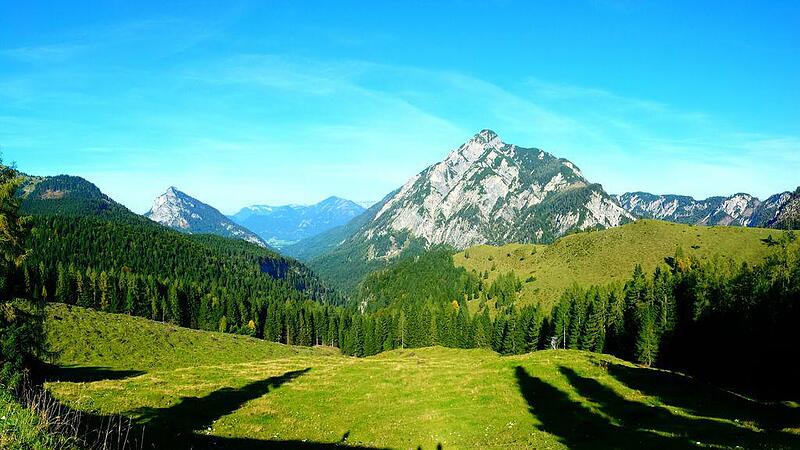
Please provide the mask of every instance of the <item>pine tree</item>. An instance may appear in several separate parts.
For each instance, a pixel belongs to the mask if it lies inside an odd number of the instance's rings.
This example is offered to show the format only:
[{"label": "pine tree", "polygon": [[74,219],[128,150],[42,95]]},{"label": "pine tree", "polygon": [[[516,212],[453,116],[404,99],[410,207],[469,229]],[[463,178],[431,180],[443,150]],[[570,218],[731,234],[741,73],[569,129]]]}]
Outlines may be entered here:
[{"label": "pine tree", "polygon": [[513,319],[513,326],[510,331],[512,343],[512,346],[510,350],[510,354],[523,354],[526,350],[525,331],[525,327],[522,321],[518,317]]},{"label": "pine tree", "polygon": [[406,348],[407,330],[407,319],[405,311],[401,310],[398,321],[398,332],[400,343],[400,348]]},{"label": "pine tree", "polygon": [[535,308],[528,308],[529,312],[525,314],[525,319],[524,324],[525,328],[524,330],[525,352],[531,352],[538,349],[539,337],[541,325],[539,319],[538,310]]},{"label": "pine tree", "polygon": [[24,289],[25,294],[31,296],[35,295],[35,291],[32,286],[31,275],[27,266],[27,265],[23,266]]},{"label": "pine tree", "polygon": [[572,349],[578,349],[579,345],[585,317],[585,313],[584,302],[582,301],[583,295],[574,291],[571,303],[570,312],[569,327],[567,331],[567,348]]},{"label": "pine tree", "polygon": [[658,350],[658,332],[657,332],[653,309],[650,304],[645,303],[640,305],[639,310],[638,331],[635,346],[635,355],[636,361],[647,366],[652,366],[656,361]]},{"label": "pine tree", "polygon": [[228,329],[228,325],[227,320],[225,316],[222,316],[219,322],[218,331],[222,333],[227,332]]},{"label": "pine tree", "polygon": [[0,294],[7,294],[11,287],[10,283],[12,274],[24,263],[28,255],[28,251],[24,245],[31,228],[31,217],[19,216],[20,199],[17,194],[18,189],[22,183],[23,179],[14,167],[4,166],[0,158]]},{"label": "pine tree", "polygon": [[506,335],[507,329],[505,317],[501,315],[498,315],[495,320],[493,325],[492,340],[492,347],[496,352],[501,353],[503,352],[503,346]]},{"label": "pine tree", "polygon": [[297,344],[304,346],[312,346],[312,334],[311,325],[305,313],[301,309],[299,320],[299,328],[298,339]]},{"label": "pine tree", "polygon": [[572,300],[565,292],[553,310],[551,322],[552,334],[550,337],[550,344],[549,348],[566,348],[567,344],[567,331],[569,327],[570,319],[570,310],[572,306]]},{"label": "pine tree", "polygon": [[172,282],[169,286],[167,299],[167,303],[169,308],[169,316],[168,321],[174,324],[181,324],[180,303],[178,295],[178,291],[176,283]]},{"label": "pine tree", "polygon": [[76,271],[74,277],[75,288],[76,296],[76,303],[80,306],[84,307],[88,307],[92,306],[90,300],[88,293],[86,291],[86,287],[84,283],[84,279],[80,271]]},{"label": "pine tree", "polygon": [[456,327],[458,331],[459,337],[458,347],[463,348],[472,348],[474,344],[468,315],[465,306],[459,309],[457,316]]},{"label": "pine tree", "polygon": [[137,278],[132,274],[128,274],[127,279],[127,289],[126,294],[125,313],[133,315],[137,311],[138,291],[138,287]]},{"label": "pine tree", "polygon": [[68,278],[67,273],[62,264],[59,261],[57,268],[57,277],[55,293],[55,301],[63,303],[69,303],[69,282]]},{"label": "pine tree", "polygon": [[605,340],[605,308],[600,293],[596,292],[588,307],[588,311],[583,333],[581,345],[581,349],[599,353],[603,351]]},{"label": "pine tree", "polygon": [[474,318],[472,327],[474,331],[474,347],[479,348],[492,348],[492,342],[491,338],[492,334],[491,321],[488,314],[488,310],[485,308],[481,314],[476,314]]},{"label": "pine tree", "polygon": [[365,356],[364,347],[364,340],[365,342],[364,329],[361,316],[356,316],[353,321],[353,324],[349,334],[351,339],[349,353],[354,356]]},{"label": "pine tree", "polygon": [[676,322],[676,306],[673,292],[674,288],[673,278],[670,272],[657,267],[653,277],[653,298],[656,308],[656,323],[659,333],[669,333],[674,329]]}]

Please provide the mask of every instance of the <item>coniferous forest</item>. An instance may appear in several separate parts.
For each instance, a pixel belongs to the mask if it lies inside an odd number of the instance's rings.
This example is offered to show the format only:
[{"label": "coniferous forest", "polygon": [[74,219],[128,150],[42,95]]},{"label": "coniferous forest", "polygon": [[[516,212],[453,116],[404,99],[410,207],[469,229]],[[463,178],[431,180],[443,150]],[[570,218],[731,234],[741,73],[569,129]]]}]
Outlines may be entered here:
[{"label": "coniferous forest", "polygon": [[[512,273],[502,274],[489,283],[485,275],[452,266],[452,251],[444,247],[402,260],[367,277],[350,300],[328,287],[300,264],[248,243],[206,235],[187,236],[141,221],[56,215],[36,215],[28,244],[31,250],[14,279],[26,298],[57,302],[134,315],[193,328],[242,334],[293,345],[331,345],[353,356],[370,356],[386,350],[437,345],[458,348],[490,348],[501,354],[519,354],[550,348],[578,349],[614,355],[650,366],[681,370],[721,384],[767,394],[792,388],[797,369],[782,354],[790,354],[794,343],[792,327],[800,315],[797,303],[800,274],[795,232],[781,232],[762,244],[770,248],[770,256],[763,264],[739,266],[721,259],[706,263],[684,256],[680,248],[653,273],[645,273],[637,266],[626,283],[601,286],[572,286],[550,312],[532,306],[516,306],[516,297],[523,282]],[[480,300],[478,309],[470,313],[467,300]]]},{"label": "coniferous forest", "polygon": [[800,2],[647,2],[582,0],[576,2],[474,1],[443,2],[151,1],[4,1],[0,7],[0,450],[328,450],[333,449],[800,450],[800,88]]}]

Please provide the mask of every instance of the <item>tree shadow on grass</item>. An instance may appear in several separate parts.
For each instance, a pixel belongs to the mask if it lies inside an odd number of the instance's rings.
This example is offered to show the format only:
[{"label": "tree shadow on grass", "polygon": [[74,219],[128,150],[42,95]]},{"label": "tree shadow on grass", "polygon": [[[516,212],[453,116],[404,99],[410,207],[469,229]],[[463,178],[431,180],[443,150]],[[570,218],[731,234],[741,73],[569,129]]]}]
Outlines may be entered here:
[{"label": "tree shadow on grass", "polygon": [[247,402],[258,398],[308,372],[310,368],[288,372],[282,375],[250,383],[240,388],[224,388],[213,392],[203,397],[183,397],[175,405],[165,408],[141,408],[132,412],[136,416],[153,431],[167,430],[172,434],[190,434],[196,430],[206,429],[217,419],[234,412]]},{"label": "tree shadow on grass", "polygon": [[38,372],[43,381],[56,382],[92,382],[106,380],[120,380],[145,374],[145,371],[131,370],[119,370],[106,367],[86,367],[58,366],[49,364],[43,366]]},{"label": "tree shadow on grass", "polygon": [[63,404],[59,405],[65,413],[79,415],[81,420],[75,426],[82,438],[87,441],[88,448],[119,449],[227,449],[231,450],[312,449],[353,448],[367,449],[371,447],[351,446],[345,441],[350,433],[345,433],[341,441],[336,443],[313,442],[297,440],[266,440],[208,435],[203,433],[214,421],[239,409],[247,402],[256,399],[306,373],[311,369],[306,368],[251,383],[239,388],[223,388],[203,397],[184,397],[175,405],[165,408],[143,408],[132,412],[142,418],[135,423],[121,416],[102,415],[72,410]]},{"label": "tree shadow on grass", "polygon": [[[646,430],[684,437],[690,441],[724,448],[796,448],[800,443],[800,438],[784,433],[768,433],[740,427],[713,419],[687,417],[675,414],[664,407],[648,405],[623,398],[613,390],[595,379],[583,377],[570,368],[560,366],[559,371],[565,376],[580,395],[598,406],[601,412],[611,418],[625,429]],[[703,398],[708,398],[705,392]]]},{"label": "tree shadow on grass", "polygon": [[628,388],[639,391],[648,396],[657,398],[663,403],[684,409],[695,415],[751,422],[761,429],[772,430],[800,427],[800,408],[778,403],[761,403],[697,381],[692,378],[669,372],[652,369],[635,368],[613,363],[607,367],[608,373]]},{"label": "tree shadow on grass", "polygon": [[541,430],[556,436],[572,450],[613,449],[677,449],[694,448],[692,443],[684,439],[664,436],[651,432],[628,428],[612,423],[609,419],[598,414],[582,404],[569,398],[567,394],[536,377],[529,375],[522,366],[517,366],[515,373],[520,392],[527,402],[531,415],[541,423]]},{"label": "tree shadow on grass", "polygon": [[345,444],[349,448],[367,449],[369,447],[350,446],[345,443],[350,432],[346,432],[339,443],[327,443],[290,440],[264,440],[210,435],[201,433],[212,425],[214,421],[239,409],[247,402],[259,398],[308,372],[310,368],[292,371],[281,375],[250,383],[240,388],[225,388],[215,391],[204,397],[184,397],[176,404],[167,408],[143,408],[133,412],[140,417],[144,427],[145,444],[153,448],[219,449],[240,450],[250,449],[257,450],[286,449],[320,449],[339,448]]}]

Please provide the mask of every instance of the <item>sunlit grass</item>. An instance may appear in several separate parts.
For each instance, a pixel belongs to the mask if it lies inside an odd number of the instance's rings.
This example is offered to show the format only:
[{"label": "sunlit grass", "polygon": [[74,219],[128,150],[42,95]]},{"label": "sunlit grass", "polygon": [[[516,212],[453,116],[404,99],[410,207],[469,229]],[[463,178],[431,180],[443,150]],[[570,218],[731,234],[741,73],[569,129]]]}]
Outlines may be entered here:
[{"label": "sunlit grass", "polygon": [[770,248],[761,241],[771,235],[777,238],[782,232],[778,230],[740,227],[712,227],[684,225],[651,220],[641,220],[634,223],[599,231],[579,233],[565,237],[551,245],[511,244],[497,247],[484,245],[471,248],[456,254],[453,261],[456,265],[480,273],[489,272],[488,283],[501,274],[514,271],[523,283],[520,299],[521,304],[537,303],[549,309],[565,289],[575,283],[585,286],[595,284],[622,283],[630,277],[636,264],[641,264],[645,272],[651,272],[668,257],[674,256],[679,246],[686,256],[692,256],[705,261],[718,257],[730,258],[740,262],[757,262],[768,254]]},{"label": "sunlit grass", "polygon": [[[171,340],[172,346],[151,347],[149,351],[163,353],[161,359],[124,357],[125,347],[109,340],[77,341],[86,349],[73,353],[68,335],[50,337],[68,351],[62,352],[62,364],[107,365],[116,356],[125,362],[120,367],[144,372],[128,378],[90,382],[49,382],[47,388],[70,406],[103,414],[119,413],[144,422],[153,418],[188,422],[197,433],[228,438],[303,441],[353,444],[398,448],[496,448],[580,448],[584,432],[595,432],[604,437],[592,442],[596,448],[613,448],[621,445],[614,436],[630,435],[669,448],[703,447],[734,448],[741,443],[746,448],[792,448],[800,437],[787,429],[800,427],[797,407],[781,409],[785,431],[768,435],[761,431],[760,405],[670,373],[640,368],[610,356],[574,351],[545,351],[505,358],[486,350],[458,350],[439,347],[397,350],[362,359],[339,356],[326,349],[299,349],[229,336],[184,330],[142,320],[73,308],[68,317],[61,312],[61,323],[112,334],[111,328],[124,328],[130,341],[168,342],[157,335],[186,333],[187,339]],[[205,400],[221,393],[246,391],[266,379],[274,379],[290,372],[297,376],[259,392],[240,404],[228,405],[224,394],[212,402]],[[228,353],[196,361],[177,353],[193,352],[192,346],[211,338],[224,341]],[[184,410],[180,417],[171,417],[189,397],[214,418],[208,425],[192,422],[192,410]],[[660,392],[663,373],[690,386],[684,391]],[[587,421],[564,427],[555,418],[562,417],[565,424],[585,416]],[[631,417],[643,416],[640,426],[632,423]],[[49,324],[63,306],[53,308]],[[631,437],[630,448],[640,445]],[[80,360],[70,360],[67,355],[76,355]]]}]

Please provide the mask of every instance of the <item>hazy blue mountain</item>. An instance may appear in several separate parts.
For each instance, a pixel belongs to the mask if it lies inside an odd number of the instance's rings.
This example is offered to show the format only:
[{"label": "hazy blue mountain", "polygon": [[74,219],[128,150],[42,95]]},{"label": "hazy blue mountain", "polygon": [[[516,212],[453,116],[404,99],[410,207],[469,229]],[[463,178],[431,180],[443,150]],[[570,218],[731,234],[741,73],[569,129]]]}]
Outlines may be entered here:
[{"label": "hazy blue mountain", "polygon": [[336,227],[345,224],[365,211],[365,208],[352,201],[333,196],[313,205],[291,205],[279,206],[257,205],[246,207],[229,217],[235,222],[253,231],[265,241],[276,248],[282,248]]},{"label": "hazy blue mountain", "polygon": [[254,243],[263,247],[267,247],[266,243],[253,232],[235,223],[216,209],[180,191],[174,187],[169,187],[166,192],[155,199],[151,210],[144,215],[154,221],[182,232],[193,234],[213,234],[225,237],[242,239],[249,242]]}]

